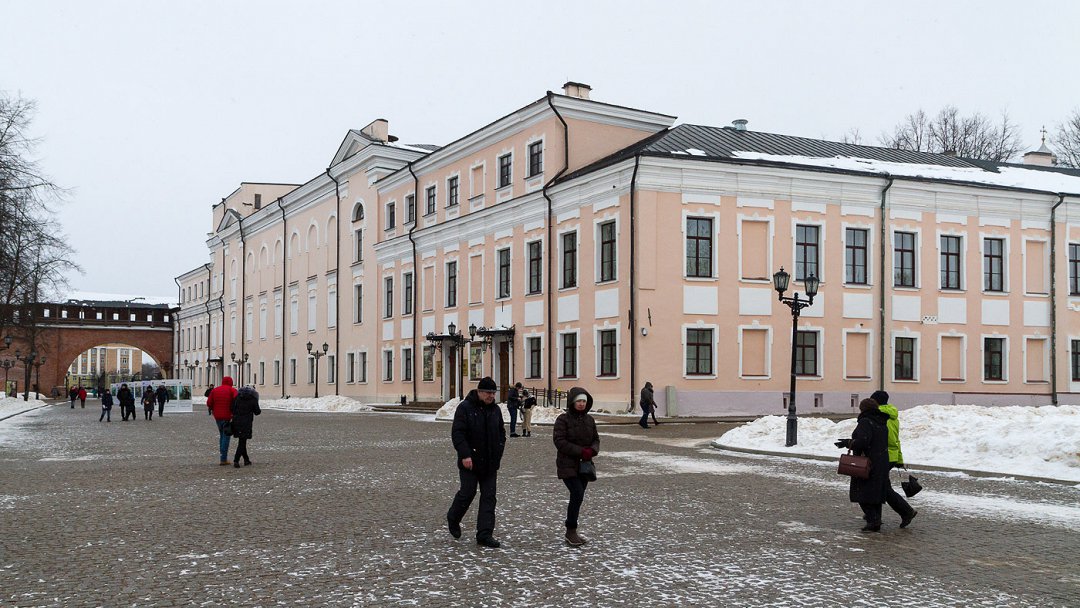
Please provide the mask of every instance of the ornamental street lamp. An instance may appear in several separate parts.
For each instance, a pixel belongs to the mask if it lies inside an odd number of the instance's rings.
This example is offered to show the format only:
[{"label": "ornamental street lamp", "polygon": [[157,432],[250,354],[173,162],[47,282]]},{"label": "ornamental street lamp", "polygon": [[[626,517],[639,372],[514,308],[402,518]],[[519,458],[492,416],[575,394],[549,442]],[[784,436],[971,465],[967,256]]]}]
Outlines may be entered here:
[{"label": "ornamental street lamp", "polygon": [[46,360],[46,356],[42,356],[39,361],[34,364],[35,368],[35,385],[38,396],[40,399],[40,367],[45,364]]},{"label": "ornamental street lamp", "polygon": [[819,282],[818,278],[812,274],[804,279],[804,283],[807,299],[803,301],[796,291],[791,297],[784,297],[784,292],[789,288],[790,275],[782,268],[773,275],[774,287],[778,293],[779,301],[789,307],[792,312],[791,364],[790,373],[790,398],[789,398],[785,447],[790,447],[797,444],[796,389],[796,368],[797,354],[796,347],[798,327],[798,320],[802,309],[812,306],[814,299],[818,292]]},{"label": "ornamental street lamp", "polygon": [[318,399],[318,393],[319,359],[328,353],[328,344],[324,342],[322,346],[321,353],[318,349],[313,351],[313,344],[309,341],[306,345],[307,351],[311,357],[314,357],[315,366],[314,369],[315,392],[314,397]]},{"label": "ornamental street lamp", "polygon": [[28,401],[28,397],[30,384],[32,367],[37,358],[38,354],[34,349],[28,354],[23,356],[20,350],[16,350],[15,356],[17,360],[23,363],[24,369],[24,380],[25,384],[24,391],[24,401]]},{"label": "ornamental street lamp", "polygon": [[[243,353],[242,357],[239,359],[240,363],[238,366],[238,374],[240,378],[240,382],[241,386],[245,385],[244,369],[249,358],[249,356],[247,353]],[[235,365],[238,360],[235,352],[231,352],[231,359]]]},{"label": "ornamental street lamp", "polygon": [[7,350],[11,345],[13,341],[13,340],[12,336],[8,335],[3,338],[4,345],[0,350]]},{"label": "ornamental street lamp", "polygon": [[0,366],[4,371],[5,376],[4,385],[4,393],[7,397],[8,387],[8,377],[9,371],[15,364],[12,360],[8,359],[4,359],[3,361],[0,361]]}]

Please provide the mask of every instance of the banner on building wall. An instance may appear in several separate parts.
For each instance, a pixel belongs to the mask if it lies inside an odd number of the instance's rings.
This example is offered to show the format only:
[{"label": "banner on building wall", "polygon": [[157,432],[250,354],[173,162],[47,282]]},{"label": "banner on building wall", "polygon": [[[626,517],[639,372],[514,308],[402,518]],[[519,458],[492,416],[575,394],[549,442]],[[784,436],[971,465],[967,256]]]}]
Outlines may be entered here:
[{"label": "banner on building wall", "polygon": [[115,383],[111,385],[110,391],[115,397],[122,384],[126,384],[132,390],[137,409],[141,409],[142,397],[146,391],[157,391],[158,387],[162,386],[166,388],[168,399],[164,407],[164,413],[174,412],[179,413],[189,413],[193,412],[192,389],[192,380],[185,380],[167,379],[165,380],[141,381],[131,381],[124,383]]}]

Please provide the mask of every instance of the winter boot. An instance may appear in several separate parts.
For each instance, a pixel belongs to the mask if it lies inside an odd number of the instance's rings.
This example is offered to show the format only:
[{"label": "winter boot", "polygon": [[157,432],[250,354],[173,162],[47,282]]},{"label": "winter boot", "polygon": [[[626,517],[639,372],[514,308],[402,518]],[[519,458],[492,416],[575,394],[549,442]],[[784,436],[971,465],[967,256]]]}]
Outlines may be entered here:
[{"label": "winter boot", "polygon": [[912,521],[916,515],[917,515],[918,511],[912,508],[910,512],[907,516],[903,516],[899,527],[902,528],[906,528]]},{"label": "winter boot", "polygon": [[573,547],[579,547],[585,544],[587,540],[577,534],[577,528],[567,528],[565,539],[568,544]]}]

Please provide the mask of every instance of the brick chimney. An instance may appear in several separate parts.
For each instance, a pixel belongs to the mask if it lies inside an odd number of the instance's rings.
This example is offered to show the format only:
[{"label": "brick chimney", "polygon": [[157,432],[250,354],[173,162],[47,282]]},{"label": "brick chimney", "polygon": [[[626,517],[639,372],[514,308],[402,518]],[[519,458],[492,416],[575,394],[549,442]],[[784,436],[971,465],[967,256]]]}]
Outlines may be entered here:
[{"label": "brick chimney", "polygon": [[388,121],[385,119],[377,119],[361,129],[361,133],[377,141],[385,143],[389,141],[388,126]]},{"label": "brick chimney", "polygon": [[587,84],[570,81],[567,81],[563,86],[564,95],[589,100],[590,96],[591,87]]}]

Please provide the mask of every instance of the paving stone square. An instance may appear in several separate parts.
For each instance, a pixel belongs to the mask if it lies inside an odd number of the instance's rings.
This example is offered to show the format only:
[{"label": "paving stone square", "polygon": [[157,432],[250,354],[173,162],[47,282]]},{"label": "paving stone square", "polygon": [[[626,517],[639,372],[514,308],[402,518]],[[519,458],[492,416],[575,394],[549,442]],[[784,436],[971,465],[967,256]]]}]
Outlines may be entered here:
[{"label": "paving stone square", "polygon": [[537,427],[532,438],[510,438],[500,477],[496,533],[504,548],[492,551],[474,544],[476,502],[464,521],[464,537],[455,541],[445,530],[445,513],[458,483],[447,423],[416,415],[264,412],[256,421],[249,449],[254,465],[240,468],[217,466],[216,427],[202,409],[145,421],[98,423],[98,410],[53,406],[0,423],[0,605],[9,606],[948,606],[1080,606],[1080,487],[929,472],[919,474],[925,490],[911,502],[921,513],[905,531],[887,507],[883,533],[862,534],[859,506],[847,502],[847,485],[829,463],[721,452],[708,447],[730,424],[663,424],[647,431],[632,425],[601,425],[600,479],[588,488],[579,531],[591,542],[577,550],[561,542],[567,490],[555,477],[550,427]]}]

